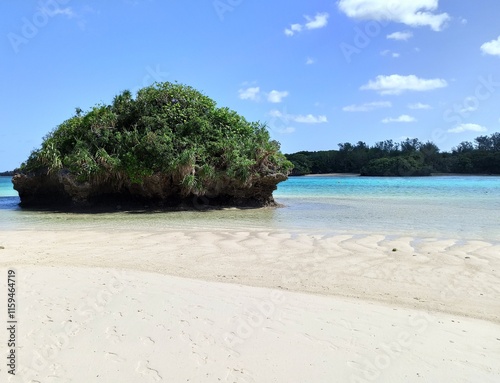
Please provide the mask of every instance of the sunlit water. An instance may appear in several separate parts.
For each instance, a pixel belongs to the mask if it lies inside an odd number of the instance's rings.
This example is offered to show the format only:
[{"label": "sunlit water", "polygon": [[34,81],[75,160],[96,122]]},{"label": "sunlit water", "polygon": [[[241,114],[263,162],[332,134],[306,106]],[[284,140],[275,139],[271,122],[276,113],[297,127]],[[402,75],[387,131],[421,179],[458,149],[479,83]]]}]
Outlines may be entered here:
[{"label": "sunlit water", "polygon": [[235,209],[221,210],[149,213],[131,213],[81,214],[42,212],[24,210],[18,207],[19,199],[11,184],[10,177],[0,177],[0,229],[53,230],[71,229],[86,230],[100,229],[113,230],[161,230],[165,228],[194,229],[220,228],[235,229],[274,229],[290,231],[308,231],[322,233],[376,233],[388,235],[407,235],[423,237],[482,239],[490,241],[500,241],[500,177],[451,176],[403,178],[324,176],[293,177],[280,184],[274,195],[277,202],[285,207],[241,210]]}]

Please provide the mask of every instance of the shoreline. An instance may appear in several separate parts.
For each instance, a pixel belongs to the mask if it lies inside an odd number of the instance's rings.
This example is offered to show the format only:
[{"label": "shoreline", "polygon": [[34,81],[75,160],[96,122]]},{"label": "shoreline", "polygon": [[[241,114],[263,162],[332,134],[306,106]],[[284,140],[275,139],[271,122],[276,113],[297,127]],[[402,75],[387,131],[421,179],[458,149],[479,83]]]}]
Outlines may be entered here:
[{"label": "shoreline", "polygon": [[[124,271],[101,268],[89,268],[31,266],[18,269],[24,287],[19,296],[24,303],[18,314],[23,322],[16,379],[45,381],[51,379],[85,382],[100,380],[133,383],[138,381],[255,383],[271,381],[279,383],[304,382],[330,383],[333,377],[342,382],[399,381],[418,383],[424,378],[428,381],[478,381],[488,383],[497,382],[500,375],[498,337],[500,325],[476,319],[378,304],[355,299],[323,296],[174,277],[137,271]],[[84,356],[87,364],[73,364]]]},{"label": "shoreline", "polygon": [[[361,234],[316,234],[312,231],[287,232],[282,230],[269,230],[257,228],[213,229],[199,227],[195,229],[129,230],[91,229],[83,231],[67,229],[38,231],[22,230],[2,230],[6,237],[1,240],[3,260],[0,265],[37,266],[101,267],[140,271],[202,280],[331,296],[354,298],[415,309],[435,311],[487,320],[500,324],[500,303],[495,298],[500,292],[496,281],[500,279],[500,242],[443,238],[417,238],[403,235]],[[22,240],[27,236],[33,239],[29,244]]]},{"label": "shoreline", "polygon": [[[330,383],[333,377],[345,382],[400,381],[419,383],[423,377],[429,381],[476,381],[495,383],[500,376],[500,304],[498,300],[500,273],[500,243],[474,240],[446,239],[370,234],[323,234],[266,229],[218,229],[202,227],[193,229],[134,230],[2,230],[0,242],[0,272],[16,271],[19,306],[17,316],[22,322],[17,376],[26,381],[45,381],[55,378],[64,381],[87,382],[98,379],[131,383],[139,381],[255,383],[269,381],[280,383],[313,381],[319,383]],[[74,362],[84,356],[87,364],[77,367]],[[6,305],[6,294],[2,294],[0,304]]]}]

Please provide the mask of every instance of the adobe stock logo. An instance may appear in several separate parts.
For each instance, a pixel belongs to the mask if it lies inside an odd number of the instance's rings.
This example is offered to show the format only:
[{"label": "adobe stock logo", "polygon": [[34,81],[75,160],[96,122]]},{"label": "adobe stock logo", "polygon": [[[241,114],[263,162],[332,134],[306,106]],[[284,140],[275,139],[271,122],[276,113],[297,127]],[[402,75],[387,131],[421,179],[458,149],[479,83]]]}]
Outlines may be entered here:
[{"label": "adobe stock logo", "polygon": [[289,134],[294,132],[295,128],[290,125],[290,121],[292,117],[287,111],[286,106],[279,110],[273,110],[269,113],[270,117],[271,117],[267,126],[268,130],[280,134]]},{"label": "adobe stock logo", "polygon": [[218,16],[221,22],[223,22],[225,18],[225,14],[228,12],[233,12],[238,6],[242,4],[243,0],[214,0],[213,5],[214,9]]},{"label": "adobe stock logo", "polygon": [[66,4],[71,0],[48,0],[46,1],[40,1],[38,9],[30,18],[24,17],[21,19],[22,23],[20,34],[12,32],[8,33],[7,37],[15,53],[19,53],[22,45],[28,44],[31,40],[37,36],[40,30],[46,26],[51,18],[57,15],[66,14],[66,11],[59,6]]},{"label": "adobe stock logo", "polygon": [[160,83],[168,80],[169,74],[168,72],[163,72],[160,67],[160,64],[156,64],[155,68],[149,65],[145,67],[147,74],[143,78],[141,84],[134,87],[131,91],[132,94],[135,95],[143,88],[155,83]]},{"label": "adobe stock logo", "polygon": [[383,30],[390,24],[390,20],[393,20],[394,11],[390,6],[386,6],[384,10],[384,17],[381,17],[380,20],[371,20],[365,23],[363,29],[357,26],[353,28],[355,33],[352,42],[342,42],[339,47],[347,63],[352,63],[352,56],[360,54],[363,50],[369,46],[373,40],[380,36]]},{"label": "adobe stock logo", "polygon": [[478,77],[478,84],[474,90],[474,94],[467,97],[461,102],[452,106],[454,107],[447,109],[443,114],[444,121],[459,124],[460,124],[474,112],[479,109],[481,102],[490,99],[500,86],[500,82],[495,80],[491,74],[486,79],[483,75]]},{"label": "adobe stock logo", "polygon": [[470,117],[480,108],[481,104],[490,99],[500,88],[500,82],[491,75],[485,76],[482,75],[478,77],[476,86],[473,93],[463,99],[461,102],[453,104],[451,108],[446,109],[443,113],[442,117],[445,122],[453,125],[447,130],[440,128],[433,130],[431,139],[438,144],[445,141],[449,133],[460,131],[461,125],[466,123],[468,118]]}]

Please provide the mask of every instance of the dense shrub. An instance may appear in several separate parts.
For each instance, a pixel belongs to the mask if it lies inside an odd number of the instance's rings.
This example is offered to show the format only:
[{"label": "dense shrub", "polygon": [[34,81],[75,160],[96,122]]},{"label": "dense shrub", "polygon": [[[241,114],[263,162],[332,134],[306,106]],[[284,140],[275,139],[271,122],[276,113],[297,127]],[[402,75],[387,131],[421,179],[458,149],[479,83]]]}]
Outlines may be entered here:
[{"label": "dense shrub", "polygon": [[141,89],[135,98],[128,90],[115,97],[111,105],[98,105],[85,113],[78,109],[73,117],[64,122],[44,138],[41,148],[32,152],[27,162],[22,165],[21,171],[28,174],[55,174],[68,171],[79,183],[119,183],[125,181],[140,184],[146,178],[156,174],[168,175],[174,184],[180,188],[180,195],[202,195],[209,189],[215,188],[218,183],[226,183],[231,180],[240,185],[250,184],[262,177],[272,173],[288,174],[293,165],[280,153],[279,143],[270,139],[269,133],[263,124],[247,121],[235,112],[226,108],[218,108],[214,101],[191,87],[167,82]]}]

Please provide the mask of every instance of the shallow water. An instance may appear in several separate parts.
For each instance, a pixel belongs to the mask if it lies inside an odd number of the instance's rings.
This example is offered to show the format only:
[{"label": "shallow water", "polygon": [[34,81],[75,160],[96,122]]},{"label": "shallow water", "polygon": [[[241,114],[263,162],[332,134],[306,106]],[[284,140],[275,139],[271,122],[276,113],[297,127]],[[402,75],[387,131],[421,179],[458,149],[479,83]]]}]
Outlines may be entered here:
[{"label": "shallow water", "polygon": [[403,178],[324,176],[309,176],[305,177],[294,177],[280,184],[274,195],[277,202],[285,207],[246,210],[230,209],[226,210],[149,213],[134,213],[76,214],[28,211],[18,208],[19,199],[14,191],[9,177],[0,177],[0,229],[49,229],[60,230],[69,229],[88,230],[99,229],[114,230],[161,230],[165,228],[194,229],[220,228],[235,229],[274,229],[290,231],[309,231],[325,233],[378,233],[388,235],[408,235],[422,237],[435,237],[473,239],[500,241],[500,177],[449,176]]}]

